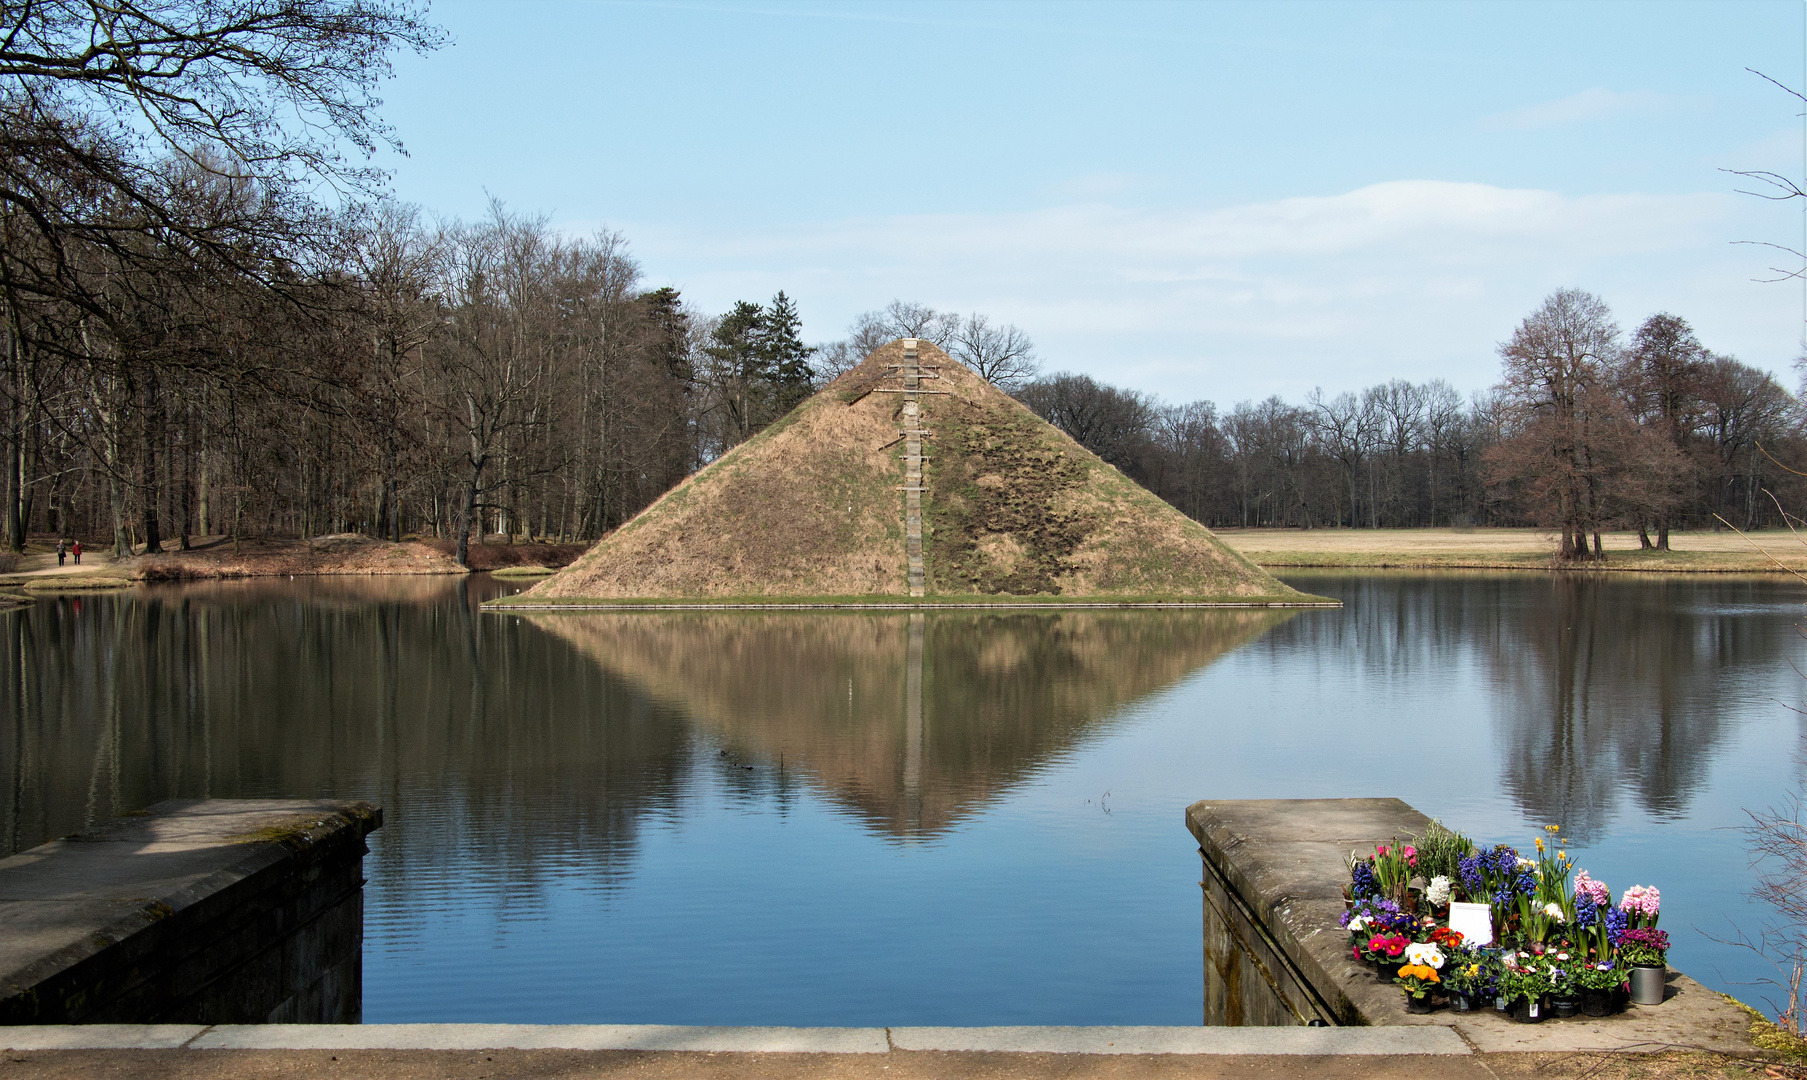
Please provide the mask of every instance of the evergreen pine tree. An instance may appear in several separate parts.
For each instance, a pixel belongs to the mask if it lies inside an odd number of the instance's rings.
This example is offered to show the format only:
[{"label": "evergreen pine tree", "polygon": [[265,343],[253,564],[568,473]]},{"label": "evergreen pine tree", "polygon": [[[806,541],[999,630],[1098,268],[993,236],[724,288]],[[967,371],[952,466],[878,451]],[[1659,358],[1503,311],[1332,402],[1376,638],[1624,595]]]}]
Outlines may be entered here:
[{"label": "evergreen pine tree", "polygon": [[794,303],[781,289],[774,297],[765,312],[759,338],[765,377],[771,382],[777,416],[787,412],[811,393],[814,385],[814,373],[807,359],[817,350],[803,344],[799,336],[800,318]]},{"label": "evergreen pine tree", "polygon": [[769,381],[765,376],[762,342],[766,313],[760,305],[738,300],[733,308],[718,321],[705,350],[715,371],[715,380],[724,390],[723,403],[737,441],[745,439],[769,422],[765,407]]}]

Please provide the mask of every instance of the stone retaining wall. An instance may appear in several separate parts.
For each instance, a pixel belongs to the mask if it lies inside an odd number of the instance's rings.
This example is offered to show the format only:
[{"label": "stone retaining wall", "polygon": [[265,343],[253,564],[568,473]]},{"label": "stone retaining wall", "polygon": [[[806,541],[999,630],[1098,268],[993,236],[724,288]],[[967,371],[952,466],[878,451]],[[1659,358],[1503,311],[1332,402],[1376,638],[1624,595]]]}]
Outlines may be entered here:
[{"label": "stone retaining wall", "polygon": [[361,1019],[362,866],[367,834],[381,825],[381,810],[368,803],[301,800],[189,800],[168,802],[0,861],[0,1024],[356,1022]]}]

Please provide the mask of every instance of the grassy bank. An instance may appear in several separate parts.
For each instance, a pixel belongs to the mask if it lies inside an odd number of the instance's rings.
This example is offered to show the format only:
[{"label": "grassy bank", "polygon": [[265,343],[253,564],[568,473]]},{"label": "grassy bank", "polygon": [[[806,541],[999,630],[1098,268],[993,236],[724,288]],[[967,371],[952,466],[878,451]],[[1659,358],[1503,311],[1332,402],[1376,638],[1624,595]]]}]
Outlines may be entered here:
[{"label": "grassy bank", "polygon": [[[1219,529],[1217,535],[1242,555],[1265,568],[1556,569],[1557,535],[1550,529],[1476,528],[1470,529],[1442,528],[1434,529]],[[1684,573],[1785,573],[1778,564],[1807,573],[1807,545],[1786,530],[1769,530],[1740,535],[1732,532],[1672,532],[1670,552],[1641,550],[1636,532],[1603,533],[1606,562],[1577,564],[1576,569]]]}]

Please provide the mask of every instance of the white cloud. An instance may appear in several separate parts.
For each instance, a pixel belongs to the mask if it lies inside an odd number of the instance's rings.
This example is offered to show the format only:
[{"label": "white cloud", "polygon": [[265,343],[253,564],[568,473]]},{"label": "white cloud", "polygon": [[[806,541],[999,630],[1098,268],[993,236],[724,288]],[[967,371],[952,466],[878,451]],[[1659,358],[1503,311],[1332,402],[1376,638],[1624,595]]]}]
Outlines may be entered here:
[{"label": "white cloud", "polygon": [[1652,91],[1616,92],[1600,87],[1593,87],[1566,97],[1493,114],[1483,119],[1483,126],[1492,129],[1539,129],[1602,119],[1638,109],[1663,105],[1669,102],[1670,96]]},{"label": "white cloud", "polygon": [[784,290],[800,301],[810,336],[832,339],[853,316],[899,297],[1014,322],[1031,332],[1048,363],[1181,399],[1205,397],[1224,402],[1276,393],[1294,397],[1319,384],[1338,391],[1389,378],[1446,378],[1464,390],[1487,385],[1498,375],[1494,346],[1552,288],[1573,284],[1602,294],[1628,326],[1659,308],[1691,318],[1711,346],[1780,370],[1794,354],[1801,329],[1800,290],[1751,282],[1762,270],[1761,249],[1734,247],[1730,240],[1766,237],[1756,201],[1725,194],[1564,196],[1555,192],[1429,181],[1398,181],[1331,196],[1295,198],[1216,209],[1133,210],[1092,203],[1013,213],[874,217],[721,233],[638,225],[626,227],[653,281],[674,283],[707,309]]}]

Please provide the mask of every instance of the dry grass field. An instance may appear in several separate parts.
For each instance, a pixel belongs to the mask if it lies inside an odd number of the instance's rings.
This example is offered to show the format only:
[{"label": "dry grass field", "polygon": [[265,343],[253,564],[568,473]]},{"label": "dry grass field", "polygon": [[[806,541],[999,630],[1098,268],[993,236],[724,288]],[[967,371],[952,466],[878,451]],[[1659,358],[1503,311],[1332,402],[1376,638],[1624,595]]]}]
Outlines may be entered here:
[{"label": "dry grass field", "polygon": [[[1216,534],[1233,548],[1262,567],[1536,569],[1554,566],[1558,535],[1552,530],[1523,528],[1428,529],[1218,529]],[[1663,572],[1782,572],[1777,561],[1792,569],[1807,571],[1807,532],[1800,539],[1786,530],[1768,530],[1741,535],[1730,531],[1672,532],[1670,552],[1642,551],[1635,531],[1602,534],[1607,557],[1605,564],[1583,564],[1582,569]]]}]

